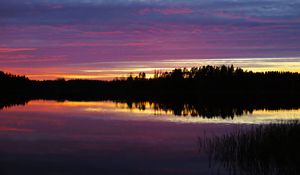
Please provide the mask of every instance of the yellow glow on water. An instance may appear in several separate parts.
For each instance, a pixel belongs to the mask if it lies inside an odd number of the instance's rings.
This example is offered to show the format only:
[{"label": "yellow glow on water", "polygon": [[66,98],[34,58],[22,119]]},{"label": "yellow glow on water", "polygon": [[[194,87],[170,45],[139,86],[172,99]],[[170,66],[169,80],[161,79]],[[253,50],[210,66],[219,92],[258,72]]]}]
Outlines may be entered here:
[{"label": "yellow glow on water", "polygon": [[254,110],[252,114],[244,114],[241,116],[236,116],[232,119],[233,118],[228,118],[224,119],[219,117],[210,118],[210,119],[199,116],[197,117],[193,117],[186,112],[188,114],[185,116],[175,116],[172,111],[168,110],[166,111],[159,109],[155,109],[154,104],[149,102],[139,103],[132,103],[132,107],[130,108],[124,103],[117,103],[109,101],[81,102],[66,101],[62,102],[51,101],[35,100],[36,101],[31,101],[25,106],[17,106],[5,109],[4,111],[19,112],[26,112],[28,111],[33,112],[54,114],[58,114],[62,116],[67,117],[82,116],[95,119],[114,120],[140,120],[169,122],[186,123],[220,123],[235,124],[239,123],[250,124],[273,123],[284,121],[296,120],[300,120],[300,109],[288,110]]}]

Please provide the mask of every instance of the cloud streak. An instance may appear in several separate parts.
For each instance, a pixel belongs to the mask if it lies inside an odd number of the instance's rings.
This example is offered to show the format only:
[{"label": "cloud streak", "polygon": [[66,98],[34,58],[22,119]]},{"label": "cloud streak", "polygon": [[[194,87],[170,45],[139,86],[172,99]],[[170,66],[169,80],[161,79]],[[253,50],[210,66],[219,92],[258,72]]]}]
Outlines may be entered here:
[{"label": "cloud streak", "polygon": [[165,15],[178,15],[189,14],[193,13],[193,10],[189,8],[147,8],[139,10],[138,14],[143,16],[146,15],[153,13],[157,13]]},{"label": "cloud streak", "polygon": [[0,53],[16,52],[30,51],[34,51],[37,49],[35,48],[0,48]]},{"label": "cloud streak", "polygon": [[[146,0],[59,0],[32,0],[21,2],[17,0],[1,0],[0,5],[0,69],[11,68],[41,67],[50,71],[49,67],[61,66],[99,62],[117,62],[128,61],[149,61],[157,62],[170,59],[186,59],[242,58],[295,57],[300,57],[300,0],[292,0],[288,2],[277,0],[201,0]],[[59,72],[60,75],[67,74],[69,70]],[[92,70],[94,67],[85,67],[86,70]],[[44,74],[51,75],[51,71]],[[73,69],[81,69],[81,66]]]}]

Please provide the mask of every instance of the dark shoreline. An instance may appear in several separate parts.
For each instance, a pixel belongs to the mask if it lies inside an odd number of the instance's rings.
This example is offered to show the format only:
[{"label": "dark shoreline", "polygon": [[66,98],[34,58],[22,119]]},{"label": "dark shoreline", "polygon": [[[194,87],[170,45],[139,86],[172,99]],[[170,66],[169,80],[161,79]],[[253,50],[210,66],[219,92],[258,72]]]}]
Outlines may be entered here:
[{"label": "dark shoreline", "polygon": [[31,80],[24,76],[19,76],[6,73],[0,72],[0,98],[1,96],[0,108],[7,107],[18,104],[25,105],[28,101],[38,99],[62,101],[68,100],[71,101],[100,101],[107,100],[129,104],[129,108],[131,103],[142,103],[146,101],[157,104],[158,107],[164,110],[172,110],[175,115],[181,115],[183,110],[188,110],[196,116],[215,117],[215,116],[232,117],[236,115],[240,115],[244,112],[250,112],[256,109],[278,110],[281,109],[296,109],[300,108],[300,74],[288,72],[258,72],[258,73],[243,71],[242,69],[231,66],[203,66],[203,67],[187,69],[175,69],[170,72],[156,73],[155,78],[147,79],[145,74],[141,73],[135,77],[130,76],[126,79],[108,81],[92,80],[63,80],[65,79],[38,81]]},{"label": "dark shoreline", "polygon": [[126,79],[118,79],[110,81],[92,80],[63,80],[65,79],[39,81],[31,80],[24,76],[19,76],[0,72],[0,96],[6,96],[17,97],[21,96],[35,98],[52,98],[57,99],[78,98],[94,98],[127,99],[158,99],[173,98],[181,100],[189,100],[213,98],[221,99],[232,98],[245,98],[243,99],[253,98],[268,99],[300,97],[300,74],[289,72],[246,72],[239,68],[230,67],[223,66],[219,67],[213,66],[204,66],[199,68],[195,67],[189,69],[175,69],[170,72],[157,73],[154,78],[146,79],[145,73],[141,73],[135,77],[130,76]]}]

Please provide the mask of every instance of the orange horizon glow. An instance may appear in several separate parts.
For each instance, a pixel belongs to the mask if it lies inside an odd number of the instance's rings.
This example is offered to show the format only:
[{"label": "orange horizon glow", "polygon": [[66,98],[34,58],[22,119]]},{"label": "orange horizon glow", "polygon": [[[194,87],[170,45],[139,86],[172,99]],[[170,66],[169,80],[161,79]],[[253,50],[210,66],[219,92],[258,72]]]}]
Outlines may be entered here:
[{"label": "orange horizon glow", "polygon": [[300,57],[293,57],[291,58],[244,58],[222,59],[193,59],[171,60],[147,61],[131,61],[109,62],[103,62],[103,65],[98,66],[101,63],[94,63],[79,65],[72,65],[64,67],[28,68],[17,68],[5,67],[0,70],[17,75],[24,75],[33,80],[53,80],[63,78],[67,80],[74,79],[82,79],[105,80],[112,80],[118,78],[125,78],[131,75],[135,76],[142,72],[146,72],[146,78],[152,78],[155,71],[168,72],[176,68],[183,68],[200,67],[206,65],[220,66],[221,65],[233,65],[236,67],[240,67],[246,71],[261,72],[274,71],[285,72],[287,71],[300,73]]},{"label": "orange horizon glow", "polygon": [[[4,9],[0,22],[0,70],[14,74],[25,75],[33,80],[78,79],[111,80],[118,77],[127,77],[130,73],[134,75],[140,72],[145,72],[150,78],[154,70],[169,71],[175,68],[179,68],[208,65],[232,65],[253,71],[285,71],[300,72],[300,29],[298,8],[297,4],[263,2],[259,3],[239,2],[196,1],[172,0],[168,1],[158,0],[117,0],[113,1],[105,0],[88,0],[83,1],[73,0],[48,1],[44,0],[31,0],[21,3],[13,0],[1,0],[0,5]],[[267,8],[260,8],[265,4]]]}]

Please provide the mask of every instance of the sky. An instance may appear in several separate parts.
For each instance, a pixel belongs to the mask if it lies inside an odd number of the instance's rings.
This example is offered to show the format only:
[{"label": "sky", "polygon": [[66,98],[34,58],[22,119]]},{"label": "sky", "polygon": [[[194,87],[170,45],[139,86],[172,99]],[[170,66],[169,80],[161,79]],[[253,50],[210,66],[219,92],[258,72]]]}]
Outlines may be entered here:
[{"label": "sky", "polygon": [[80,78],[99,79],[110,79],[144,71],[150,75],[156,70],[169,70],[173,68],[209,65],[233,64],[248,70],[259,71],[275,70],[284,71],[300,71],[300,0],[161,0],[7,0],[0,0],[0,70],[28,76],[32,79]]}]

